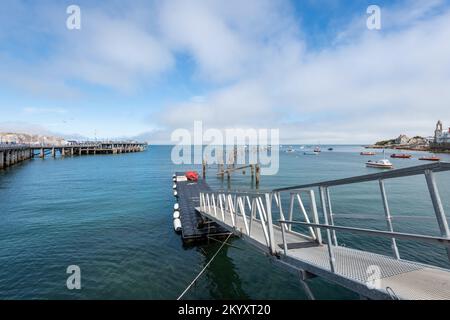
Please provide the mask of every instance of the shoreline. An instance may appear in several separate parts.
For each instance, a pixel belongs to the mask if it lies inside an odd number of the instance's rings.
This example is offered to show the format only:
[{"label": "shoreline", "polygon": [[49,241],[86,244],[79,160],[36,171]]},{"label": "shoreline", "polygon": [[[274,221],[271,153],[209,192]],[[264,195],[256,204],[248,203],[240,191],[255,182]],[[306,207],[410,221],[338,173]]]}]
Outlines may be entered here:
[{"label": "shoreline", "polygon": [[434,153],[449,154],[450,154],[450,150],[442,150],[434,149],[427,147],[422,147],[402,146],[388,146],[372,145],[368,145],[370,146],[365,146],[366,149],[384,149],[399,150],[418,151]]}]

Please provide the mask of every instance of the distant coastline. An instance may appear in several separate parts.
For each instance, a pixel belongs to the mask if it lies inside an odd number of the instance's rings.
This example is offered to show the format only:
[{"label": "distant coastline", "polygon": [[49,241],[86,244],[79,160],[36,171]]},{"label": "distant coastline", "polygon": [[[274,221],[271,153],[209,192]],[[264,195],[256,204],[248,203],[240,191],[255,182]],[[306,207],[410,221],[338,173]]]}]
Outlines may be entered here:
[{"label": "distant coastline", "polygon": [[411,138],[405,135],[401,135],[395,139],[385,140],[379,141],[374,144],[365,146],[366,149],[392,149],[397,150],[420,151],[436,153],[450,153],[450,148],[436,148],[430,139],[425,138],[420,136],[416,136]]}]

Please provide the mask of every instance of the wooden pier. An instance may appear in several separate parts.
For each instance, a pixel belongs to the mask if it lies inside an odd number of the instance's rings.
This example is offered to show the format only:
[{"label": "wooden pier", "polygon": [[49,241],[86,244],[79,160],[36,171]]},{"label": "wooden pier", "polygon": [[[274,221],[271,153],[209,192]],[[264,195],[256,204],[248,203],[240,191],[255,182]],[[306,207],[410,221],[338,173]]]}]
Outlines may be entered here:
[{"label": "wooden pier", "polygon": [[32,158],[33,154],[31,149],[27,146],[21,145],[12,145],[0,144],[0,169],[3,169]]},{"label": "wooden pier", "polygon": [[55,157],[58,155],[62,157],[69,156],[94,155],[105,154],[116,154],[136,152],[141,152],[146,150],[148,146],[146,143],[130,142],[120,142],[109,141],[105,142],[85,142],[73,144],[59,145],[27,145],[5,144],[0,144],[0,169],[3,169],[37,156],[43,159],[47,156]]}]

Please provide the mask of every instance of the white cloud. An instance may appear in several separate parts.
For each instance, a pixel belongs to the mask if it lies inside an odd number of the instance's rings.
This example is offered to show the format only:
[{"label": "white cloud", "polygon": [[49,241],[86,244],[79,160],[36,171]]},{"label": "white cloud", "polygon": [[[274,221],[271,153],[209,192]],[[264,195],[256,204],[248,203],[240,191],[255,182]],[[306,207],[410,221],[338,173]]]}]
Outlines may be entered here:
[{"label": "white cloud", "polygon": [[[404,133],[430,135],[437,118],[450,121],[450,41],[450,12],[444,10],[442,0],[403,2],[399,5],[382,7],[382,31],[368,31],[365,26],[366,10],[336,32],[335,41],[325,48],[310,48],[304,39],[300,24],[288,1],[252,0],[208,1],[170,0],[152,3],[136,2],[131,5],[112,3],[109,10],[101,11],[95,7],[83,12],[82,32],[58,31],[50,54],[32,66],[0,53],[0,59],[8,63],[0,66],[0,80],[39,92],[76,96],[80,92],[69,84],[72,80],[102,86],[129,93],[174,70],[179,54],[185,55],[194,61],[193,74],[186,77],[183,81],[205,84],[204,89],[183,101],[167,105],[159,111],[153,111],[150,126],[158,129],[158,140],[165,136],[169,142],[171,130],[180,127],[190,128],[195,120],[203,120],[206,127],[270,127],[281,128],[281,138],[300,141],[367,142]],[[4,31],[0,38],[5,39]]]},{"label": "white cloud", "polygon": [[[368,32],[364,23],[359,31],[352,33],[350,42],[340,40],[342,44],[319,50],[305,50],[305,45],[295,30],[287,29],[280,47],[270,40],[256,47],[261,54],[252,54],[259,67],[259,73],[249,71],[233,76],[233,83],[209,93],[201,103],[183,102],[165,109],[160,119],[170,128],[183,126],[190,129],[194,120],[203,120],[205,126],[223,128],[229,126],[280,127],[282,138],[313,142],[318,140],[344,143],[351,142],[367,143],[383,137],[390,137],[405,132],[430,136],[437,118],[450,119],[450,41],[450,12],[433,12],[441,2],[435,1],[427,6],[414,5],[406,21],[397,23],[403,27],[379,32]],[[406,7],[393,8],[383,8],[383,14],[388,17],[401,16]],[[226,70],[235,70],[236,60],[226,65],[227,59],[221,60],[219,55],[220,66]],[[227,19],[227,15],[216,12],[216,23]],[[243,41],[236,31],[227,37]],[[199,63],[202,68],[203,55],[199,54]],[[186,36],[191,30],[187,27],[184,32]],[[247,47],[238,42],[235,47]],[[209,69],[207,62],[203,68]],[[194,49],[192,55],[198,54]],[[365,17],[365,11],[360,14]]]}]

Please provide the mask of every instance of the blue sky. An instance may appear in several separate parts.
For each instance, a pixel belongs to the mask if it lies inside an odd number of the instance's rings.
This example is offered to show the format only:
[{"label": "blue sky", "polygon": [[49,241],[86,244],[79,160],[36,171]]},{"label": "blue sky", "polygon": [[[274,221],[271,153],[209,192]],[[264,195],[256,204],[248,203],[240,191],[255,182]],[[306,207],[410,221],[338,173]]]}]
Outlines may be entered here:
[{"label": "blue sky", "polygon": [[[149,1],[55,1],[5,0],[0,15],[0,131],[45,132],[68,135],[77,134],[93,138],[138,137],[153,142],[164,143],[170,141],[170,133],[177,128],[191,128],[195,120],[202,120],[205,127],[224,129],[228,127],[279,128],[282,141],[294,143],[366,143],[404,133],[412,135],[431,135],[435,122],[440,119],[450,126],[450,37],[450,2],[442,0],[418,1],[367,1],[311,0],[185,1],[181,0]],[[371,31],[366,28],[366,9],[371,3],[381,7],[382,30]],[[66,7],[76,3],[81,9],[81,30],[67,30],[66,25]]]}]

